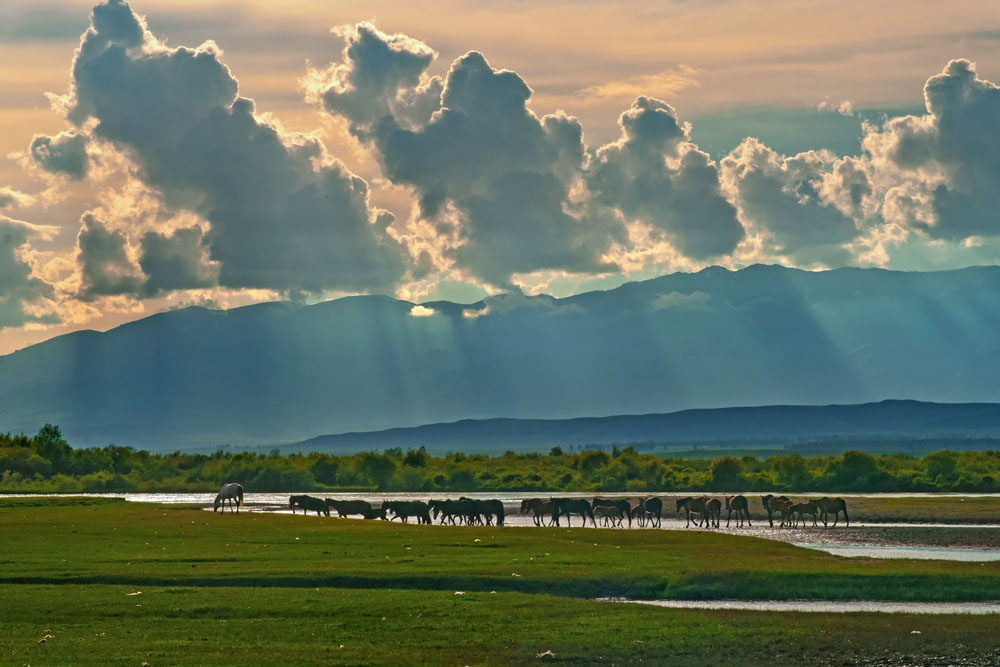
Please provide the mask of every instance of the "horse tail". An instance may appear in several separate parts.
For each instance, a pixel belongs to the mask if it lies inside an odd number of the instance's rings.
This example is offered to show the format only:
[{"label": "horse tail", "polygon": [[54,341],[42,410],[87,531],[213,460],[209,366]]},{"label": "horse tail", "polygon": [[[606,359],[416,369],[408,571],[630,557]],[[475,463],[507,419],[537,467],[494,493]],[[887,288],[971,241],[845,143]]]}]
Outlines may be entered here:
[{"label": "horse tail", "polygon": [[850,522],[846,505],[846,501],[842,503],[842,507],[845,517],[846,524],[849,528]]},{"label": "horse tail", "polygon": [[244,491],[242,485],[237,484],[237,513],[239,508],[243,504],[244,498]]}]

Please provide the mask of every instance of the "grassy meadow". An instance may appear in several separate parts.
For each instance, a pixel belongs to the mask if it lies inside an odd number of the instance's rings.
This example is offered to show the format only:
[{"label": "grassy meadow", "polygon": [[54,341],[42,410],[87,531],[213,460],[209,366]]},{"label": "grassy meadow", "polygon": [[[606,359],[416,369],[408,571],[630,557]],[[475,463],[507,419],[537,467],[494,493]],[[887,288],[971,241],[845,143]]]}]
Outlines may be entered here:
[{"label": "grassy meadow", "polygon": [[1000,564],[845,559],[768,540],[703,532],[427,526],[256,513],[216,514],[193,508],[98,499],[28,498],[0,500],[0,663],[7,664],[476,664],[661,662],[703,665],[707,659],[759,664],[784,658],[790,663],[844,664],[845,656],[865,660],[874,655],[987,654],[994,644],[995,618],[673,610],[592,601],[597,597],[713,599],[859,599],[975,601],[1000,599]]}]

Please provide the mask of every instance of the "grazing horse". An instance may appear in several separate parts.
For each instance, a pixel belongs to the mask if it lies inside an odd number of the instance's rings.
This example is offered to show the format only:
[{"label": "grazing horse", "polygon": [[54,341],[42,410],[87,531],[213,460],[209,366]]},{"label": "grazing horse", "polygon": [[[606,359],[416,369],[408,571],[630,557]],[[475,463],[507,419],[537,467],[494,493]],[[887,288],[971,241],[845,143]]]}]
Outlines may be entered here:
[{"label": "grazing horse", "polygon": [[327,498],[325,502],[328,513],[330,508],[336,511],[341,518],[353,514],[358,514],[364,516],[371,512],[372,508],[369,502],[362,500],[339,500]]},{"label": "grazing horse", "polygon": [[362,515],[365,520],[379,519],[386,520],[386,509],[381,507],[379,508],[371,508],[363,513]]},{"label": "grazing horse", "polygon": [[621,499],[603,499],[594,497],[592,505],[596,513],[596,511],[599,506],[612,507],[617,507],[620,511],[623,518],[627,518],[629,527],[631,527],[633,515],[631,506],[627,500]]},{"label": "grazing horse", "polygon": [[329,511],[327,501],[323,499],[307,495],[294,495],[289,497],[289,506],[294,515],[296,506],[302,508],[305,515],[310,511],[315,511],[319,517],[322,513],[329,517]]},{"label": "grazing horse", "polygon": [[819,508],[821,519],[826,527],[829,513],[835,513],[833,526],[837,526],[840,511],[844,513],[846,525],[849,526],[849,519],[846,506],[846,502],[841,498],[832,498],[824,497],[813,501]]},{"label": "grazing horse", "polygon": [[805,515],[808,514],[812,516],[813,520],[813,526],[817,526],[817,516],[820,510],[817,504],[811,500],[803,503],[793,504],[788,510],[792,518],[792,527],[797,527],[800,517],[804,528],[806,524]]},{"label": "grazing horse", "polygon": [[213,503],[213,512],[218,510],[221,504],[224,512],[225,508],[225,502],[229,500],[231,512],[233,511],[233,504],[235,501],[236,511],[238,513],[240,505],[243,505],[244,494],[243,487],[238,483],[227,483],[222,486]]},{"label": "grazing horse", "polygon": [[382,508],[392,512],[395,516],[391,519],[399,518],[406,524],[408,517],[413,516],[417,517],[418,523],[427,524],[432,524],[431,520],[428,505],[421,501],[383,501]]},{"label": "grazing horse", "polygon": [[[769,526],[773,528],[773,513],[780,510],[779,505],[792,502],[785,496],[776,496],[769,494],[765,496],[761,496],[761,500],[764,508],[768,516]],[[782,526],[784,525],[785,513],[782,511]]]},{"label": "grazing horse", "polygon": [[[692,497],[678,498],[676,504],[675,514],[683,508],[685,510],[687,522],[685,527],[690,527],[691,514],[704,514],[706,510],[705,506],[709,498],[703,497],[696,498]],[[699,525],[697,521],[695,523],[696,527]]]},{"label": "grazing horse", "polygon": [[742,527],[744,516],[748,526],[752,527],[750,520],[748,509],[748,502],[745,496],[739,495],[725,497],[726,507],[728,513],[727,520],[727,528],[729,527],[732,513],[736,511],[738,523],[738,527]]},{"label": "grazing horse", "polygon": [[571,518],[572,514],[580,514],[584,527],[588,516],[596,529],[596,522],[593,510],[589,502],[585,499],[563,498],[550,498],[550,502],[554,504],[556,508],[554,518],[557,526],[559,526],[559,520],[560,516],[565,515],[569,526],[571,526]]},{"label": "grazing horse", "polygon": [[719,528],[721,517],[721,501],[716,498],[706,500],[703,515],[703,523],[704,527],[712,527]]},{"label": "grazing horse", "polygon": [[522,500],[519,513],[523,515],[529,512],[533,513],[533,521],[536,526],[542,526],[544,516],[550,516],[549,526],[554,524],[557,511],[556,504],[537,498]]}]

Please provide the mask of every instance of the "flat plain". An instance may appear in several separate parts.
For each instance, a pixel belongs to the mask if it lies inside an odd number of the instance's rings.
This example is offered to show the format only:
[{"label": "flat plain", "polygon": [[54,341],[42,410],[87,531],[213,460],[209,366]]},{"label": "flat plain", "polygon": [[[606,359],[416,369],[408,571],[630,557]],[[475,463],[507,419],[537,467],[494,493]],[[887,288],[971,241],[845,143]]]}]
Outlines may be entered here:
[{"label": "flat plain", "polygon": [[536,664],[547,661],[566,664],[643,663],[690,665],[736,661],[740,664],[996,664],[995,616],[799,613],[660,609],[594,600],[598,598],[1000,601],[1000,564],[937,561],[846,559],[776,541],[702,531],[624,531],[587,528],[519,528],[432,526],[259,513],[215,514],[191,507],[93,499],[27,499],[0,500],[0,663],[9,664]]}]

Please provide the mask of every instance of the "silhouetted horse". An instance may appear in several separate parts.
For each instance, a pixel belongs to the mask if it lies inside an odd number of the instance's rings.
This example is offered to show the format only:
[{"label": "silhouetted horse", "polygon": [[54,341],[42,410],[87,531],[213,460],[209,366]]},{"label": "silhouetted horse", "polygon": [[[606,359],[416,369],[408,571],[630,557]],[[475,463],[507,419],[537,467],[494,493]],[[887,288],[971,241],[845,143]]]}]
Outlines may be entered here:
[{"label": "silhouetted horse", "polygon": [[706,499],[703,515],[703,523],[705,527],[712,527],[719,528],[721,519],[721,509],[722,505],[721,501],[716,498]]},{"label": "silhouetted horse", "polygon": [[[596,513],[597,508],[602,506],[619,508],[622,518],[627,518],[629,527],[631,527],[632,521],[632,508],[628,501],[624,499],[603,499],[594,497],[593,502],[593,507]],[[619,520],[619,525],[622,523]]]},{"label": "silhouetted horse", "polygon": [[845,517],[846,525],[849,526],[849,519],[846,506],[846,502],[841,498],[832,498],[824,497],[813,501],[819,508],[821,519],[826,527],[829,513],[834,513],[835,517],[833,526],[836,526],[839,518],[839,513],[843,512]]},{"label": "silhouetted horse", "polygon": [[331,508],[338,513],[338,516],[342,518],[349,515],[356,514],[364,516],[372,510],[371,504],[363,500],[341,500],[326,498],[325,503],[328,510]]},{"label": "silhouetted horse", "polygon": [[405,524],[409,516],[414,516],[418,518],[418,523],[431,524],[431,520],[428,505],[421,501],[383,501],[382,508],[391,512],[395,515],[390,520],[400,518]]},{"label": "silhouetted horse", "polygon": [[[690,526],[692,514],[699,514],[704,515],[706,510],[705,507],[708,498],[704,497],[687,497],[677,499],[675,513],[679,512],[683,508],[686,513],[686,527]],[[695,523],[696,527],[700,525],[696,519]]]},{"label": "silhouetted horse", "polygon": [[662,499],[653,497],[640,500],[640,505],[643,513],[652,527],[655,519],[655,527],[661,527],[661,521],[663,505]]},{"label": "silhouetted horse", "polygon": [[531,499],[526,499],[521,502],[519,513],[525,515],[530,511],[533,515],[533,521],[536,526],[542,526],[544,516],[550,516],[549,526],[554,524],[557,511],[556,505],[549,501],[544,501],[539,498],[533,498]]},{"label": "silhouetted horse", "polygon": [[726,508],[728,513],[727,518],[727,527],[729,527],[732,513],[736,511],[738,523],[738,527],[742,527],[744,516],[748,526],[752,527],[750,520],[748,509],[748,502],[745,496],[739,495],[734,496],[726,496]]},{"label": "silhouetted horse", "polygon": [[773,527],[773,513],[777,511],[781,511],[782,523],[783,527],[787,513],[787,507],[791,503],[790,499],[785,496],[776,496],[769,494],[761,497],[762,504],[767,514],[770,527]]},{"label": "silhouetted horse", "polygon": [[584,499],[568,498],[550,498],[550,502],[554,504],[556,508],[554,518],[557,526],[559,526],[559,518],[564,515],[566,516],[568,525],[571,526],[571,518],[572,514],[580,514],[584,527],[588,516],[596,528],[596,522],[592,507],[588,501]]},{"label": "silhouetted horse", "polygon": [[310,511],[315,511],[319,517],[322,513],[329,517],[329,511],[326,501],[323,499],[306,495],[294,495],[289,497],[289,506],[294,515],[296,507],[302,508],[306,514]]},{"label": "silhouetted horse", "polygon": [[371,508],[363,513],[362,515],[365,520],[379,519],[386,520],[386,509],[381,507],[377,508]]},{"label": "silhouetted horse", "polygon": [[232,513],[234,504],[235,504],[237,514],[241,505],[243,504],[244,494],[243,487],[238,483],[227,483],[222,486],[213,503],[213,512],[217,511],[221,503],[224,513],[225,507],[225,502],[228,501]]}]

